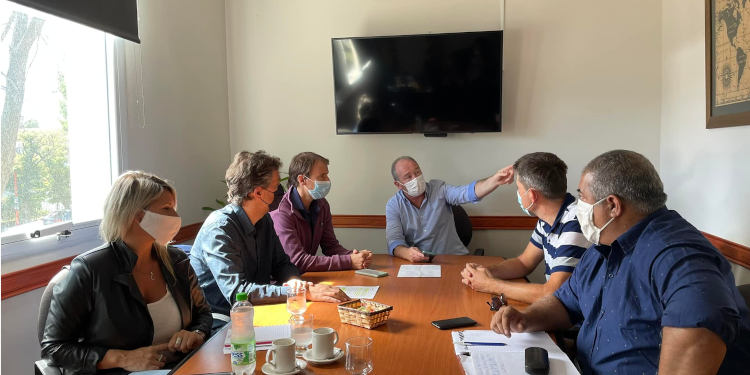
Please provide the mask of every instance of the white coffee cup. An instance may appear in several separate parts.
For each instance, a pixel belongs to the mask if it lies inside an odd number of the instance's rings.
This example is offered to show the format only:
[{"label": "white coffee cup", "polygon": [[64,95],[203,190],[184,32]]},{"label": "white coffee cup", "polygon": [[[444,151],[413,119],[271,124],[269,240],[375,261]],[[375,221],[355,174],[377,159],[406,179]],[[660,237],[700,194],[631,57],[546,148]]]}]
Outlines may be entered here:
[{"label": "white coffee cup", "polygon": [[323,327],[312,330],[312,355],[313,359],[323,360],[324,359],[329,359],[333,357],[334,346],[338,341],[338,334],[333,328]]},{"label": "white coffee cup", "polygon": [[276,372],[284,373],[293,371],[296,367],[295,352],[295,340],[291,338],[283,338],[272,341],[272,348],[267,351],[266,358],[266,363],[270,365]]}]

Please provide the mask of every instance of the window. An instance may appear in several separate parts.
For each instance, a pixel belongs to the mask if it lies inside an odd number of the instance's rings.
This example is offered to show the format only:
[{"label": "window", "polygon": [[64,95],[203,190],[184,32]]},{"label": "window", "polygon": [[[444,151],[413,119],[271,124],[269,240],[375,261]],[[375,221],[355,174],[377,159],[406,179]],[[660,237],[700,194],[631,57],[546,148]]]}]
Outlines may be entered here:
[{"label": "window", "polygon": [[118,170],[116,121],[118,111],[116,82],[121,81],[114,67],[123,55],[124,41],[100,31],[4,1],[0,6],[0,74],[2,113],[2,216],[1,231],[3,264],[8,260],[64,247],[59,241],[67,241],[67,245],[86,243],[99,243],[97,229],[105,197]]}]

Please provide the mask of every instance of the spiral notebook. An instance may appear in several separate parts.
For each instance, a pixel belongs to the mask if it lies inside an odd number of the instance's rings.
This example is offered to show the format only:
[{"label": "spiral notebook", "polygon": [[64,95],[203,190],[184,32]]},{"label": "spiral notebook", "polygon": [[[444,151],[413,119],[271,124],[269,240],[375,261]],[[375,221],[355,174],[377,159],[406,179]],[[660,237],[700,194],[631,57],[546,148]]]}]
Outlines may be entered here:
[{"label": "spiral notebook", "polygon": [[[502,374],[525,374],[525,349],[529,347],[541,347],[548,351],[550,363],[550,374],[574,375],[579,373],[568,357],[552,340],[546,332],[521,333],[513,333],[510,338],[488,330],[465,330],[451,332],[455,351],[467,375]],[[485,343],[502,343],[506,345],[499,346],[465,345],[464,342]]]}]

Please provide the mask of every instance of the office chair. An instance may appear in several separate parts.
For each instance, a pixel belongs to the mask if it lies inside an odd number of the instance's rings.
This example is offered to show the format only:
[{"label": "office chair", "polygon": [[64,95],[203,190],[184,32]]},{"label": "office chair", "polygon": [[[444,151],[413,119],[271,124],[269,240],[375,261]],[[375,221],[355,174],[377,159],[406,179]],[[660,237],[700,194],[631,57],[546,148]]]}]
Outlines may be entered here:
[{"label": "office chair", "polygon": [[745,285],[741,285],[737,286],[738,289],[740,293],[744,299],[749,309],[750,307],[750,284],[743,284]]},{"label": "office chair", "polygon": [[185,253],[189,258],[191,250],[192,249],[192,245],[186,244],[174,244],[170,245],[173,246],[179,249]]},{"label": "office chair", "polygon": [[[454,218],[454,222],[458,236],[464,246],[468,246],[472,238],[473,230],[471,222],[469,216],[461,205],[456,205],[451,207]],[[480,248],[475,249],[472,255],[484,256],[484,249]]]},{"label": "office chair", "polygon": [[[64,266],[50,281],[43,292],[39,308],[37,327],[38,335],[38,340],[41,346],[42,338],[43,340],[44,331],[52,297],[54,286],[64,280],[69,271],[69,266]],[[35,375],[61,375],[61,372],[59,368],[50,364],[49,360],[43,358],[35,362]]]}]

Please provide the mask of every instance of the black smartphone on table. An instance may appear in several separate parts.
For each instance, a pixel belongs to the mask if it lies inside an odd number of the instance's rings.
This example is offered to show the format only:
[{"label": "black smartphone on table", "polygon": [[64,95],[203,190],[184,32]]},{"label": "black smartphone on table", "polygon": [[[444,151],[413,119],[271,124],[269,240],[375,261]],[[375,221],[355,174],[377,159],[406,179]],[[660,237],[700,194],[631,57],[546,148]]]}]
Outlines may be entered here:
[{"label": "black smartphone on table", "polygon": [[430,263],[431,263],[433,259],[436,255],[437,254],[427,251],[422,251],[423,255],[427,256],[429,258],[427,262]]},{"label": "black smartphone on table", "polygon": [[455,318],[442,320],[433,321],[432,324],[439,329],[444,330],[463,327],[472,326],[477,324],[477,322],[470,318],[466,317]]}]

